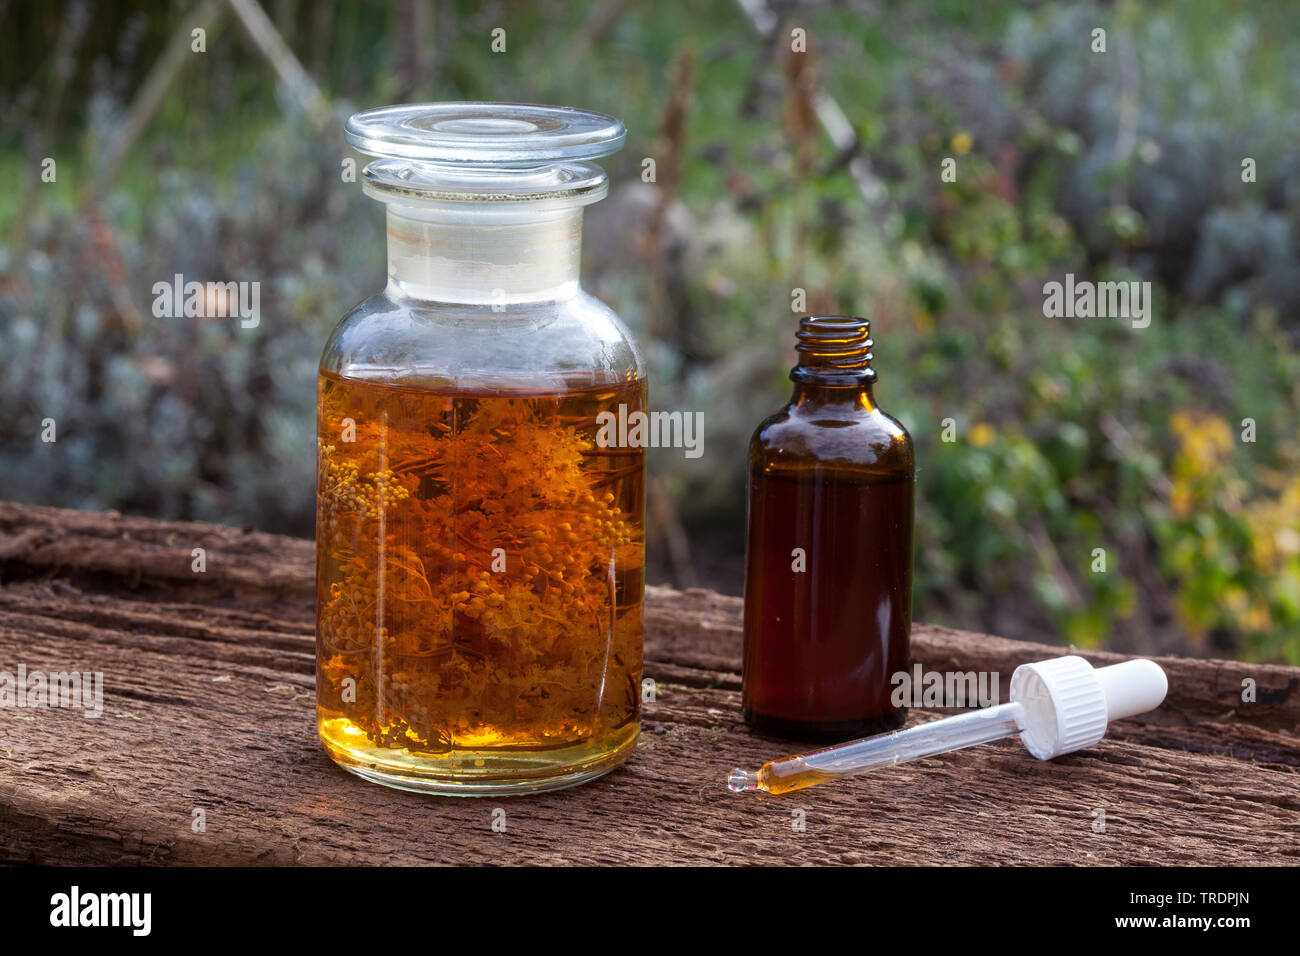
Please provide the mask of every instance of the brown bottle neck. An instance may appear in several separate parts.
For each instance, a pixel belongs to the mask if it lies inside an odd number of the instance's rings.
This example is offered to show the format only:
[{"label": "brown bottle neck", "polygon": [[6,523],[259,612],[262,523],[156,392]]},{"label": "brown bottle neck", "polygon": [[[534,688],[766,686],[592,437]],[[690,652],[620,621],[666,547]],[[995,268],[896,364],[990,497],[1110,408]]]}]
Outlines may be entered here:
[{"label": "brown bottle neck", "polygon": [[789,375],[795,384],[792,404],[799,405],[814,403],[818,405],[854,406],[869,410],[875,407],[872,389],[877,374],[871,367],[873,341],[870,336],[869,320],[848,316],[809,316],[801,319],[796,338],[797,363]]},{"label": "brown bottle neck", "polygon": [[801,381],[796,379],[790,403],[794,407],[842,408],[865,412],[873,411],[876,406],[871,383],[845,384],[825,384],[813,381]]}]

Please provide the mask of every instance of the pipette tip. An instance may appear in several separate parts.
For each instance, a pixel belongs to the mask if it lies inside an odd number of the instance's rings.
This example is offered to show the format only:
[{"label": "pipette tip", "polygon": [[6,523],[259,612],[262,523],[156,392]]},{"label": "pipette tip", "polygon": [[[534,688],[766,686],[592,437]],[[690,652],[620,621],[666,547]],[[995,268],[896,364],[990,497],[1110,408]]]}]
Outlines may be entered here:
[{"label": "pipette tip", "polygon": [[758,790],[759,786],[758,774],[737,768],[732,771],[728,779],[728,787],[731,792],[736,793]]}]

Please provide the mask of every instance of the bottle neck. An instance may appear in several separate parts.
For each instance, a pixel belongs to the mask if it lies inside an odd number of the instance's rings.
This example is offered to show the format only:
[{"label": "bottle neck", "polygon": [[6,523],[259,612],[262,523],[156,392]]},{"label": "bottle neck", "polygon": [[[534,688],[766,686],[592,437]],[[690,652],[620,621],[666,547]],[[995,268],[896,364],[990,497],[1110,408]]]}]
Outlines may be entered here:
[{"label": "bottle neck", "polygon": [[856,412],[870,412],[876,408],[872,387],[870,383],[828,385],[812,381],[800,381],[796,380],[790,404],[796,407],[816,407],[820,409],[833,408]]},{"label": "bottle neck", "polygon": [[877,375],[871,367],[873,343],[868,320],[846,316],[813,316],[800,319],[796,348],[800,359],[789,375],[796,384],[792,401],[795,405],[814,403],[820,405],[850,406],[869,411],[875,406],[872,387]]},{"label": "bottle neck", "polygon": [[403,297],[430,302],[484,305],[506,305],[568,298],[578,293],[582,229],[582,206],[540,211],[514,205],[457,203],[431,207],[387,205],[388,270],[390,291]]}]

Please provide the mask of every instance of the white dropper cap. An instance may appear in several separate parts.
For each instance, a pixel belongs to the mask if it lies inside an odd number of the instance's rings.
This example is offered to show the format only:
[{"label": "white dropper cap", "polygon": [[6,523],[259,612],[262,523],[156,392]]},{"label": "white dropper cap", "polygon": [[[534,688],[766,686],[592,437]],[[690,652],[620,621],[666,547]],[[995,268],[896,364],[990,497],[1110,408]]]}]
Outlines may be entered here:
[{"label": "white dropper cap", "polygon": [[1010,698],[1023,706],[1021,739],[1032,755],[1045,760],[1091,746],[1104,737],[1109,722],[1153,710],[1164,700],[1168,685],[1165,673],[1154,661],[1137,659],[1095,669],[1082,657],[1071,655],[1023,665],[1012,674]]}]

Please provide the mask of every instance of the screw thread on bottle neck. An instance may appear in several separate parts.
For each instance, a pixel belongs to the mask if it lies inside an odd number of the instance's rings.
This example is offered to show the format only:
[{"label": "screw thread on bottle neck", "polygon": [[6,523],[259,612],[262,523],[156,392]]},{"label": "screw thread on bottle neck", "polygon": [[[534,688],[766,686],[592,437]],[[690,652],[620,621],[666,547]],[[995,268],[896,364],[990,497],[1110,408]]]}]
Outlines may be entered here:
[{"label": "screw thread on bottle neck", "polygon": [[870,336],[870,320],[861,317],[833,315],[801,317],[796,337],[797,364],[789,375],[794,382],[834,386],[860,386],[873,384],[877,373],[871,368],[873,340]]}]

